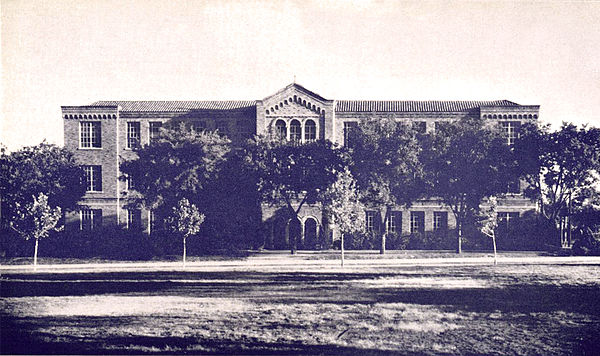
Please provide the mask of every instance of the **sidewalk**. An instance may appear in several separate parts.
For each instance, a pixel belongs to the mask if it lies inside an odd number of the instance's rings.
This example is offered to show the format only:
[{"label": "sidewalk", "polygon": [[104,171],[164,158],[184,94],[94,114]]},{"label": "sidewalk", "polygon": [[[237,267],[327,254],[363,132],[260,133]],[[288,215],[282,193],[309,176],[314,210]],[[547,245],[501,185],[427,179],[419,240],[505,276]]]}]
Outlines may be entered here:
[{"label": "sidewalk", "polygon": [[[180,261],[174,262],[139,262],[107,263],[73,264],[58,264],[38,265],[35,272],[32,265],[0,265],[0,274],[25,273],[66,273],[121,272],[184,271],[189,272],[212,271],[251,271],[272,270],[291,271],[302,271],[307,270],[316,271],[340,269],[340,259],[303,259],[297,255],[278,255],[270,254],[264,255],[251,256],[244,260],[187,262],[184,269]],[[403,267],[426,265],[431,266],[458,265],[493,265],[493,256],[485,257],[426,258],[393,258],[371,259],[346,259],[344,263],[346,269],[356,268]],[[506,257],[498,256],[498,265],[515,264],[540,264],[600,264],[600,257],[589,257],[585,256],[575,257],[571,256],[565,257],[543,256]]]}]

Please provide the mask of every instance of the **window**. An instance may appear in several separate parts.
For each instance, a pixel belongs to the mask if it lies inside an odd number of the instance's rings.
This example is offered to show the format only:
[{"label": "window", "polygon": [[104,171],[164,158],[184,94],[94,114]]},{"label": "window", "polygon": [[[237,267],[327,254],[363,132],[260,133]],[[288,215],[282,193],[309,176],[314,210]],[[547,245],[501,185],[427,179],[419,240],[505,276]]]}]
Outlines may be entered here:
[{"label": "window", "polygon": [[424,212],[420,211],[415,211],[411,212],[411,233],[423,233],[425,229],[424,228]]},{"label": "window", "polygon": [[135,190],[135,182],[132,176],[131,175],[127,175],[126,178],[126,190]]},{"label": "window", "polygon": [[352,147],[352,137],[353,133],[352,132],[358,129],[358,122],[344,122],[344,146],[351,147]]},{"label": "window", "polygon": [[87,165],[82,167],[84,168],[86,179],[86,187],[87,187],[86,191],[91,192],[98,192],[102,191],[102,166],[98,165]]},{"label": "window", "polygon": [[216,128],[219,134],[223,136],[228,136],[229,134],[229,129],[228,122],[226,121],[217,121],[216,124]]},{"label": "window", "polygon": [[374,211],[366,211],[366,228],[367,232],[371,232],[375,231],[375,218],[376,212]]},{"label": "window", "polygon": [[162,127],[163,123],[161,122],[150,122],[149,125],[149,139],[150,143],[151,143],[156,140],[159,136],[160,132],[160,128]]},{"label": "window", "polygon": [[312,142],[316,140],[316,125],[314,121],[309,119],[305,123],[305,141],[308,142]]},{"label": "window", "polygon": [[448,218],[448,213],[446,212],[436,212],[438,211],[434,212],[433,229],[435,231],[440,231],[447,230]]},{"label": "window", "polygon": [[101,122],[97,121],[84,121],[80,123],[80,148],[101,148]]},{"label": "window", "polygon": [[139,209],[127,209],[127,229],[134,230],[140,230],[141,228],[141,210]]},{"label": "window", "polygon": [[443,129],[445,125],[446,126],[450,123],[447,121],[438,121],[434,123],[434,131],[437,132]]},{"label": "window", "polygon": [[414,130],[421,134],[425,134],[427,129],[427,126],[425,121],[417,121],[412,123]]},{"label": "window", "polygon": [[400,211],[391,211],[387,221],[386,224],[387,231],[391,233],[401,232],[401,228],[402,216]]},{"label": "window", "polygon": [[299,121],[297,120],[292,120],[290,124],[290,141],[299,143],[301,141],[301,137],[302,133],[301,132],[301,125]]},{"label": "window", "polygon": [[519,217],[519,213],[517,212],[498,212],[497,219],[498,224],[498,228],[505,230],[509,229],[518,219]]},{"label": "window", "polygon": [[80,212],[80,230],[85,231],[90,231],[99,229],[102,225],[102,209],[81,209]]},{"label": "window", "polygon": [[285,121],[280,119],[281,120],[277,120],[275,124],[275,133],[279,139],[286,139],[287,137],[287,127]]},{"label": "window", "polygon": [[500,124],[503,132],[507,140],[507,143],[509,146],[514,144],[515,141],[518,136],[518,132],[520,127],[520,122],[516,121],[501,121]]},{"label": "window", "polygon": [[140,135],[140,122],[128,122],[127,125],[127,148],[131,149],[139,147],[141,138]]}]

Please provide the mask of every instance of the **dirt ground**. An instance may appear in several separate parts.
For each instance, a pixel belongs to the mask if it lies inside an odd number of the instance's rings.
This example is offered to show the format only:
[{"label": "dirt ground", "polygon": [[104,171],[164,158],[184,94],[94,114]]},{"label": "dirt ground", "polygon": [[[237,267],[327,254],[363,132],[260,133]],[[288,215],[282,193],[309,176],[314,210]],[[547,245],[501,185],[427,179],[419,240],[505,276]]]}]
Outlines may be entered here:
[{"label": "dirt ground", "polygon": [[598,355],[600,349],[600,264],[538,264],[421,266],[325,268],[311,265],[309,269],[291,266],[283,269],[266,267],[261,270],[93,272],[79,273],[5,273],[0,280],[1,354],[104,354],[143,353],[316,354],[546,355]]}]

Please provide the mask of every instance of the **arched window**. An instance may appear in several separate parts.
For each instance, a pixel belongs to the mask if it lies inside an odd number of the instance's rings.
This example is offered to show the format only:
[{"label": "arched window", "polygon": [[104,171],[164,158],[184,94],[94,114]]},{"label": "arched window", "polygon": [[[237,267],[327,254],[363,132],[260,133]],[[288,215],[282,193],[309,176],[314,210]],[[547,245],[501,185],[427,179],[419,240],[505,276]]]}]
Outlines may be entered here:
[{"label": "arched window", "polygon": [[277,120],[275,124],[276,134],[280,139],[286,139],[287,137],[287,129],[285,121],[280,119],[281,120]]},{"label": "arched window", "polygon": [[297,120],[293,120],[290,124],[290,140],[294,142],[300,142],[301,140],[301,125],[299,121]]},{"label": "arched window", "polygon": [[309,119],[305,123],[305,138],[306,142],[312,142],[316,140],[316,125],[314,121]]}]

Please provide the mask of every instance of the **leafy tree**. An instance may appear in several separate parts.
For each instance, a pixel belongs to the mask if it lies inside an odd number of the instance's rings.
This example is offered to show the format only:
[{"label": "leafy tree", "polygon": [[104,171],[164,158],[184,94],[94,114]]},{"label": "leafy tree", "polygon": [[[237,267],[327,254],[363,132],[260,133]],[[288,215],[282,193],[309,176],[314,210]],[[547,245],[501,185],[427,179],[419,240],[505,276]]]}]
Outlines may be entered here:
[{"label": "leafy tree", "polygon": [[23,207],[30,202],[32,196],[39,196],[40,192],[47,196],[49,206],[59,206],[66,210],[74,208],[83,196],[86,190],[84,171],[76,162],[71,152],[55,145],[44,142],[35,146],[26,147],[9,154],[4,148],[0,149],[0,164],[1,168],[0,183],[1,217],[7,221],[13,220],[19,217],[19,207]]},{"label": "leafy tree", "polygon": [[490,197],[487,202],[488,206],[483,208],[480,213],[480,231],[487,236],[491,238],[493,243],[494,259],[494,265],[498,264],[497,263],[496,232],[497,227],[498,229],[497,208],[497,197]]},{"label": "leafy tree", "polygon": [[[295,143],[283,141],[272,137],[258,137],[246,147],[246,167],[258,177],[258,191],[263,202],[285,206],[289,217],[296,220],[304,204],[322,203],[322,194],[337,178],[337,173],[343,171],[347,163],[347,159],[341,150],[333,147],[330,141],[317,141],[299,145]],[[294,236],[290,244],[292,254],[296,252],[297,242]]]},{"label": "leafy tree", "polygon": [[468,219],[477,216],[483,199],[489,197],[505,193],[507,183],[515,178],[514,159],[505,139],[498,128],[488,125],[481,118],[465,118],[458,121],[439,126],[434,135],[430,135],[423,140],[424,151],[420,158],[424,165],[429,186],[429,195],[438,198],[452,210],[457,222],[457,252],[462,253],[462,238],[463,226]]},{"label": "leafy tree", "polygon": [[172,208],[172,213],[167,220],[170,228],[174,233],[182,238],[183,244],[183,267],[186,267],[186,239],[190,236],[195,235],[199,232],[201,224],[203,223],[205,218],[204,214],[201,214],[196,206],[191,204],[185,197],[178,202],[177,206]]},{"label": "leafy tree", "polygon": [[550,132],[548,126],[523,125],[521,136],[515,143],[515,153],[521,173],[528,183],[528,188],[525,193],[538,201],[541,215],[553,224],[561,237],[561,242],[564,246],[569,244],[571,227],[567,228],[567,235],[565,239],[563,232],[565,219],[570,224],[576,203],[585,190],[599,181],[598,173],[600,169],[600,129],[585,126],[578,128],[570,123],[563,123],[558,131]]},{"label": "leafy tree", "polygon": [[365,227],[365,220],[364,207],[360,201],[360,195],[353,177],[348,168],[343,171],[338,173],[337,180],[329,186],[323,195],[323,204],[326,208],[327,213],[339,229],[341,242],[341,266],[344,267],[344,234],[354,234],[363,232]]},{"label": "leafy tree", "polygon": [[131,177],[136,183],[135,189],[137,193],[131,194],[132,204],[141,205],[153,210],[158,218],[164,218],[170,214],[172,209],[184,198],[197,205],[204,205],[211,201],[212,193],[209,189],[218,178],[223,164],[226,160],[231,148],[229,140],[215,132],[190,130],[181,123],[174,122],[162,127],[160,137],[149,145],[136,149],[137,159],[126,161],[121,164],[121,169],[124,174]]},{"label": "leafy tree", "polygon": [[61,211],[60,207],[52,208],[48,203],[48,198],[44,193],[40,193],[37,197],[33,196],[33,201],[21,207],[17,201],[16,205],[17,209],[15,220],[11,221],[10,225],[24,240],[35,239],[34,258],[34,267],[37,267],[37,260],[39,239],[48,237],[49,231],[54,230],[59,231],[56,227],[61,217]]},{"label": "leafy tree", "polygon": [[[392,118],[370,118],[360,122],[357,129],[353,131],[351,152],[352,160],[351,170],[362,193],[364,205],[371,206],[384,207],[386,211],[382,215],[383,223],[388,219],[393,207],[397,205],[404,205],[409,206],[425,193],[422,177],[422,168],[419,158],[420,146],[416,131],[406,124],[398,123]],[[385,254],[387,230],[381,236],[380,253]]]}]

